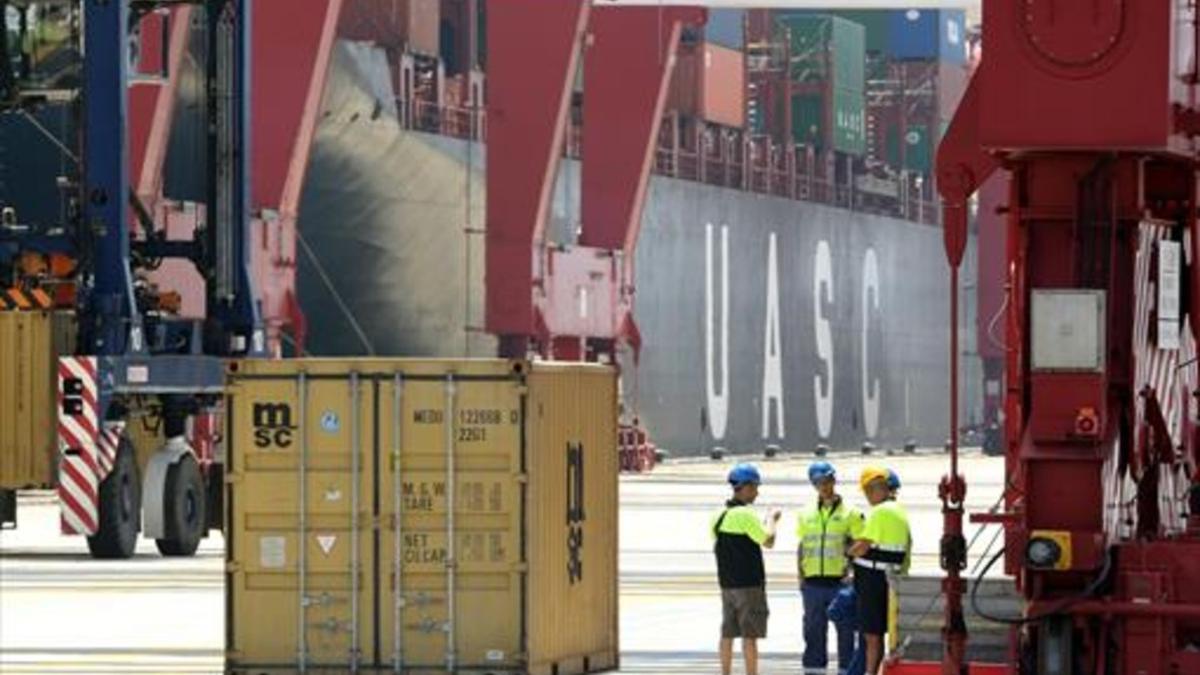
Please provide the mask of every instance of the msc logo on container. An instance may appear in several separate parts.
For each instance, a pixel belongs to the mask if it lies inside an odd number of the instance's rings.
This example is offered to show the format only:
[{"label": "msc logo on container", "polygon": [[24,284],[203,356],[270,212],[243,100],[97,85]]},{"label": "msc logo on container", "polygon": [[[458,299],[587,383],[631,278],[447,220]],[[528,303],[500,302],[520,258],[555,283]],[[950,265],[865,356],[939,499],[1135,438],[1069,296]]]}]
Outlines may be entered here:
[{"label": "msc logo on container", "polygon": [[252,421],[254,429],[254,445],[259,448],[267,448],[272,446],[285,449],[293,444],[293,432],[297,427],[293,425],[291,404],[283,403],[254,403],[252,409]]}]

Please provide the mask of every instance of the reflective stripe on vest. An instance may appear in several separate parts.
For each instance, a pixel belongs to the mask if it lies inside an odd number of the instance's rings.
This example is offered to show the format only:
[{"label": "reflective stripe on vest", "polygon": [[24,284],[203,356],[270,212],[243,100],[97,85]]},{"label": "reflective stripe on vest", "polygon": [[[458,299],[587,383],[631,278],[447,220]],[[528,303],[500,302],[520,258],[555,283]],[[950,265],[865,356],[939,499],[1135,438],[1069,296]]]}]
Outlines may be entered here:
[{"label": "reflective stripe on vest", "polygon": [[804,577],[841,577],[845,572],[847,562],[846,551],[851,524],[852,512],[839,501],[832,510],[817,508],[807,511],[802,518],[801,527],[804,534],[801,538],[801,572]]},{"label": "reflective stripe on vest", "polygon": [[[882,531],[874,533],[882,541],[874,541],[868,551],[861,557],[855,559],[855,564],[865,568],[893,572],[903,571],[909,562],[909,555],[911,544],[911,535],[906,515],[902,507],[894,501],[887,501],[875,506],[880,515],[890,512],[895,520],[880,523]],[[876,511],[872,511],[872,517],[876,517]]]},{"label": "reflective stripe on vest", "polygon": [[888,572],[898,572],[901,566],[899,564],[887,562],[880,562],[860,557],[853,560],[855,565],[863,568]]}]

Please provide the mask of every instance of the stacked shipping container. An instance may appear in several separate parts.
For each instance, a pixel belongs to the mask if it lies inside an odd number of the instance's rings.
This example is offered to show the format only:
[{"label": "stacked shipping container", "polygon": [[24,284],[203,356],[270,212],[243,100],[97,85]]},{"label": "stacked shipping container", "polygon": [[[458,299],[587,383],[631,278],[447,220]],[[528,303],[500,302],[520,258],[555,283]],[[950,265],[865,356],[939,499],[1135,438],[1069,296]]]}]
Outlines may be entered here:
[{"label": "stacked shipping container", "polygon": [[744,77],[745,73],[743,52],[710,41],[680,45],[670,88],[669,107],[684,115],[719,125],[741,129],[745,126]]},{"label": "stacked shipping container", "polygon": [[745,10],[712,10],[704,28],[690,28],[684,31],[677,53],[666,109],[682,116],[721,126],[742,129],[746,124],[745,88],[744,25]]},{"label": "stacked shipping container", "polygon": [[[777,142],[807,145],[820,152],[832,151],[856,158],[863,157],[909,173],[931,174],[935,148],[965,89],[969,70],[965,14],[962,10],[756,10],[718,9],[710,12],[706,26],[686,29],[679,49],[667,110],[699,123],[748,131],[751,135],[769,133]],[[428,78],[435,82],[483,63],[484,3],[479,0],[355,0],[343,15],[341,35],[353,39],[367,39],[416,57],[439,56],[445,74]],[[476,54],[469,53],[471,43],[478,45]]]},{"label": "stacked shipping container", "polygon": [[868,116],[873,133],[872,156],[892,166],[924,175],[932,174],[936,147],[965,91],[968,76],[965,13],[959,10],[910,10],[885,12],[887,20],[879,24],[887,33],[877,39],[882,46],[876,77],[868,87]]},{"label": "stacked shipping container", "polygon": [[743,50],[745,43],[744,37],[745,33],[744,23],[747,11],[736,9],[714,9],[709,11],[706,25],[701,29],[690,28],[684,32],[683,42],[697,42],[701,41],[716,44],[739,51]]},{"label": "stacked shipping container", "polygon": [[864,86],[865,80],[865,35],[862,25],[834,16],[801,14],[780,16],[777,26],[787,50],[787,80],[783,84],[787,92],[782,102],[789,108],[781,117],[788,126],[786,138],[824,150],[831,150],[857,156],[865,152]]},{"label": "stacked shipping container", "polygon": [[969,75],[964,11],[912,10],[759,10],[750,13],[746,21],[749,131],[841,153],[917,174],[931,174],[935,147],[964,92]]},{"label": "stacked shipping container", "polygon": [[[922,177],[932,174],[936,146],[965,89],[969,73],[965,12],[934,10],[711,10],[705,26],[685,29],[678,51],[668,98],[664,138],[719,161],[751,155],[764,162],[791,163],[840,183],[865,183],[854,188],[898,201],[932,199],[933,185]],[[470,104],[483,106],[486,4],[483,0],[355,0],[343,14],[342,37],[369,40],[388,48],[405,119],[418,129],[446,131],[437,117]],[[575,111],[583,94],[582,77],[576,79]],[[845,196],[846,205],[859,204],[857,197]],[[767,144],[752,152],[752,144]]]}]

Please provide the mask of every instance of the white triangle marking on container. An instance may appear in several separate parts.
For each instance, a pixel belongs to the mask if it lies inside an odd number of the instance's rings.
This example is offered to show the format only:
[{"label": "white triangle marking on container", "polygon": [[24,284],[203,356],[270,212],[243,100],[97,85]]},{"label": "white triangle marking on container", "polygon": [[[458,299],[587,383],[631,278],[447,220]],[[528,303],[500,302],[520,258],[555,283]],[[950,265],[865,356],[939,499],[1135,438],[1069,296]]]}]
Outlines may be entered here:
[{"label": "white triangle marking on container", "polygon": [[336,542],[336,535],[316,535],[317,542],[324,554],[329,555]]}]

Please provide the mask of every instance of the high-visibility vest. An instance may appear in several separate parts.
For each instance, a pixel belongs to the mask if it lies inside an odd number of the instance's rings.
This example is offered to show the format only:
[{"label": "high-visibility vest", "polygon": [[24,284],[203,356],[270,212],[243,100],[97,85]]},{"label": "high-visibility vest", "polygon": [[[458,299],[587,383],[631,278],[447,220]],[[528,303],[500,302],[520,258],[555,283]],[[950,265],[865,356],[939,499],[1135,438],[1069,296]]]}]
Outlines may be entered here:
[{"label": "high-visibility vest", "polygon": [[862,534],[859,538],[872,541],[870,548],[865,554],[854,561],[857,566],[889,573],[905,573],[910,565],[911,549],[911,533],[907,515],[903,507],[893,500],[888,500],[876,505],[867,518]]},{"label": "high-visibility vest", "polygon": [[763,587],[765,583],[765,571],[761,545],[769,539],[769,534],[753,509],[736,501],[730,500],[723,511],[713,517],[710,529],[714,543],[714,551],[717,561],[719,583],[722,588],[742,588]]},{"label": "high-visibility vest", "polygon": [[803,578],[831,577],[843,577],[847,563],[846,551],[849,543],[861,533],[864,524],[862,515],[856,510],[845,505],[839,498],[832,507],[825,507],[820,504],[801,513],[798,519],[797,533],[799,541],[800,572]]}]

